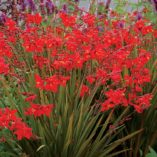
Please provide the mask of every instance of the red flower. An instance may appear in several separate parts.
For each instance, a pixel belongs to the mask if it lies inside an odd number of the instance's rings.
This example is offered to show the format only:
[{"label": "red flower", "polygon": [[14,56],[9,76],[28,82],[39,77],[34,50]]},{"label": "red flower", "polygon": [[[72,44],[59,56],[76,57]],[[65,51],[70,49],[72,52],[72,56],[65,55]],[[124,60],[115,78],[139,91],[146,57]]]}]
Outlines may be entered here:
[{"label": "red flower", "polygon": [[153,31],[153,29],[151,25],[147,25],[149,26],[145,26],[142,30],[142,34],[145,35],[149,33],[152,33]]},{"label": "red flower", "polygon": [[0,127],[4,127],[9,128],[10,126],[10,122],[12,121],[16,121],[17,118],[16,115],[17,110],[12,110],[8,108],[1,109],[0,107]]},{"label": "red flower", "polygon": [[91,84],[95,82],[95,77],[91,76],[93,75],[88,75],[86,78],[89,83]]},{"label": "red flower", "polygon": [[90,14],[87,14],[83,16],[83,21],[90,26],[93,26],[96,20],[96,17],[95,16]]},{"label": "red flower", "polygon": [[151,103],[150,102],[152,98],[152,95],[150,94],[146,94],[140,97],[138,97],[138,98],[135,105],[134,106],[135,110],[140,113],[144,111],[142,110],[144,110],[150,107]]},{"label": "red flower", "polygon": [[68,15],[65,13],[60,13],[60,17],[62,20],[63,24],[67,27],[71,27],[75,25],[76,23],[76,18],[77,17]]},{"label": "red flower", "polygon": [[46,80],[42,80],[40,76],[39,75],[35,75],[36,87],[40,89],[43,89],[47,91],[51,91],[55,93],[58,91],[58,87],[61,86],[65,86],[67,81],[71,78],[68,76],[54,75],[45,79]]},{"label": "red flower", "polygon": [[82,85],[80,93],[81,98],[82,97],[87,93],[89,92],[89,90],[88,86],[84,85]]},{"label": "red flower", "polygon": [[16,120],[16,122],[14,123],[12,123],[12,130],[13,130],[15,135],[17,135],[17,139],[20,140],[23,138],[25,138],[30,139],[32,136],[32,128],[30,128],[24,123],[20,120]]},{"label": "red flower", "polygon": [[11,48],[9,44],[8,38],[7,40],[4,34],[1,34],[1,31],[0,33],[0,37],[2,35],[2,36],[0,39],[0,56],[11,58],[13,55]]},{"label": "red flower", "polygon": [[54,75],[50,77],[45,80],[46,84],[45,85],[45,90],[55,92],[55,94],[58,90],[58,87],[61,86],[65,86],[67,81],[71,78],[70,77],[66,77],[59,75]]},{"label": "red flower", "polygon": [[9,64],[6,64],[4,58],[0,57],[0,74],[8,74],[9,72]]},{"label": "red flower", "polygon": [[45,105],[35,104],[31,104],[31,107],[27,108],[25,114],[28,115],[32,115],[36,117],[41,117],[39,116],[46,115],[48,117],[49,117],[51,113],[54,106],[53,104]]},{"label": "red flower", "polygon": [[31,94],[33,95],[29,95],[26,99],[25,97],[25,101],[30,102],[31,102],[36,99],[37,96],[35,94]]},{"label": "red flower", "polygon": [[35,63],[37,66],[37,68],[38,66],[40,70],[41,69],[45,66],[48,66],[49,62],[50,61],[46,58],[42,56],[34,56],[33,58],[35,62]]},{"label": "red flower", "polygon": [[11,19],[8,18],[5,24],[5,25],[8,29],[9,31],[13,31],[17,30],[16,23],[16,22]]},{"label": "red flower", "polygon": [[0,109],[0,125],[1,129],[6,128],[7,128],[13,132],[13,134],[17,135],[17,139],[20,140],[23,138],[25,138],[30,139],[32,135],[32,129],[27,126],[24,122],[22,122],[21,118],[19,118],[15,115],[17,111],[18,110],[11,110],[8,108],[3,108],[5,109]]},{"label": "red flower", "polygon": [[128,101],[125,96],[125,89],[120,89],[114,90],[110,89],[109,91],[105,92],[106,97],[107,95],[107,99],[102,105],[102,109],[100,110],[104,111],[107,110],[111,108],[113,108],[118,105],[127,106],[128,106]]},{"label": "red flower", "polygon": [[26,22],[29,23],[33,23],[39,25],[42,21],[42,17],[38,14],[40,13],[38,13],[33,15],[31,14],[27,14],[26,18]]},{"label": "red flower", "polygon": [[154,30],[153,34],[156,39],[157,37],[157,30]]},{"label": "red flower", "polygon": [[44,82],[38,74],[36,74],[35,77],[36,88],[43,89],[44,89]]},{"label": "red flower", "polygon": [[142,29],[145,25],[146,21],[142,19],[138,20],[135,24],[134,28],[136,32],[142,30]]}]

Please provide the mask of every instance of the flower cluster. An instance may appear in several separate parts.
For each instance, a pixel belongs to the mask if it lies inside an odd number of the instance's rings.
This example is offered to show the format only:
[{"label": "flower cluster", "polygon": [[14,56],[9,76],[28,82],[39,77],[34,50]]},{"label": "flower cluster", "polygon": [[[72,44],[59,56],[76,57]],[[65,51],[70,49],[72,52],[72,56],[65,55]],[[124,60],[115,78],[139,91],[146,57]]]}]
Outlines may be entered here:
[{"label": "flower cluster", "polygon": [[48,117],[49,117],[51,112],[52,112],[52,108],[55,106],[53,104],[45,105],[33,104],[32,103],[30,107],[26,109],[25,114],[28,115],[32,115],[36,117],[41,117],[39,116],[46,115]]},{"label": "flower cluster", "polygon": [[[21,22],[22,24],[25,18],[25,13],[27,13],[34,14],[39,13],[41,16],[42,14],[46,21],[47,19],[47,17],[51,16],[60,12],[68,13],[68,5],[64,3],[63,5],[62,2],[59,2],[59,4],[55,4],[52,0],[18,0],[16,1],[12,0],[6,1],[8,0],[4,0],[1,2],[0,0],[0,24],[4,24],[5,23],[7,18],[10,17],[20,24]],[[77,2],[79,1],[74,1],[74,5],[78,5]]]},{"label": "flower cluster", "polygon": [[38,0],[37,2],[34,0],[21,0],[15,1],[11,0],[7,1],[3,0],[4,1],[0,2],[0,7],[4,14],[5,13],[7,15],[11,15],[14,19],[15,17],[16,16],[20,16],[21,18],[22,14],[22,13],[27,12],[37,12],[37,11],[42,13],[43,14],[50,14],[54,13],[55,9],[55,7],[54,3],[50,0]]},{"label": "flower cluster", "polygon": [[17,110],[12,110],[8,108],[2,108],[4,109],[0,109],[0,129],[2,129],[6,128],[13,132],[14,135],[16,135],[18,140],[22,140],[20,139],[25,138],[30,139],[32,136],[32,129],[25,124],[22,120],[22,119],[16,116]]},{"label": "flower cluster", "polygon": [[52,77],[47,78],[44,80],[43,81],[39,75],[35,75],[35,79],[36,85],[37,88],[42,89],[47,91],[51,91],[56,93],[58,91],[58,87],[61,86],[66,86],[66,82],[71,78],[67,76],[56,75],[50,76]]},{"label": "flower cluster", "polygon": [[[101,111],[105,111],[118,106],[132,106],[137,112],[141,113],[151,105],[152,94],[144,91],[145,86],[151,82],[151,72],[147,66],[152,56],[152,52],[145,48],[144,44],[148,41],[157,38],[157,30],[145,19],[134,17],[134,13],[129,15],[131,21],[128,23],[126,19],[118,20],[115,18],[108,20],[105,18],[98,18],[93,15],[87,14],[78,17],[74,14],[70,15],[64,12],[59,14],[58,20],[62,23],[58,25],[41,26],[42,18],[39,14],[25,14],[26,23],[23,27],[19,27],[13,20],[7,18],[4,29],[0,31],[0,75],[4,74],[7,76],[1,76],[8,80],[10,79],[9,75],[24,79],[20,83],[15,80],[14,84],[16,84],[17,91],[28,97],[24,98],[26,103],[31,103],[30,107],[24,110],[26,115],[34,115],[35,117],[39,117],[45,115],[49,117],[54,106],[53,102],[47,103],[49,98],[54,102],[53,95],[54,97],[58,94],[60,85],[61,87],[66,88],[67,98],[71,93],[74,97],[80,95],[79,99],[84,99],[92,94],[92,90],[97,87],[101,94],[99,102],[100,102]],[[6,127],[17,135],[18,139],[22,139],[24,137],[29,138],[32,136],[31,129],[19,118],[15,116],[16,110],[11,110],[7,108],[0,110],[0,127]],[[39,97],[45,95],[47,95],[40,102]],[[39,105],[41,103],[50,105]],[[29,90],[30,93],[24,92]]]},{"label": "flower cluster", "polygon": [[9,65],[5,63],[5,61],[3,57],[1,57],[0,60],[0,74],[8,74],[9,72]]}]

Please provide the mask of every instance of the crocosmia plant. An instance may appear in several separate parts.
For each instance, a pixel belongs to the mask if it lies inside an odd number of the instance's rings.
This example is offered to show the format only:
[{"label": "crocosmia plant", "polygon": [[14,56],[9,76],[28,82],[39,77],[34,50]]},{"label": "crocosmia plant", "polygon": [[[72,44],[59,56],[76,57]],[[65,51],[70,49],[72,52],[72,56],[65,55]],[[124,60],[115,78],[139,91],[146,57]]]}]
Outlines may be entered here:
[{"label": "crocosmia plant", "polygon": [[[18,1],[17,4],[23,11],[22,16],[23,24],[19,25],[16,18],[5,16],[3,23],[0,27],[0,83],[1,87],[0,92],[0,156],[13,157],[87,157],[110,157],[114,156],[129,157],[140,157],[140,154],[146,155],[149,151],[149,146],[153,147],[156,143],[152,139],[157,137],[155,124],[152,127],[153,132],[148,132],[151,121],[151,115],[155,120],[156,114],[157,86],[156,87],[157,77],[157,45],[157,27],[141,12],[126,13],[125,17],[112,10],[108,10],[103,14],[99,15],[93,14],[93,8],[87,12],[77,7],[78,2],[69,2],[75,8],[73,12],[66,12],[65,6],[48,19],[51,21],[45,23],[43,15],[48,14],[52,14],[55,10],[54,4],[49,0],[38,3],[30,0],[31,1]],[[150,138],[143,138],[146,133]],[[40,11],[38,13],[37,6]]]}]

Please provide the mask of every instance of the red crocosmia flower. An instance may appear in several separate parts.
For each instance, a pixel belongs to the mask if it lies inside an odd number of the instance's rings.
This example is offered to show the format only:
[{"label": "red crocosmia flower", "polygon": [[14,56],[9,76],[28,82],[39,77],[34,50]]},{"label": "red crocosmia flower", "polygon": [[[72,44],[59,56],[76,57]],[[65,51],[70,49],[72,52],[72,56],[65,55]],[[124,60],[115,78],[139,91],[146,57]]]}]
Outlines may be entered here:
[{"label": "red crocosmia flower", "polygon": [[27,14],[26,17],[26,22],[28,23],[32,23],[33,25],[33,23],[38,25],[42,22],[42,18],[39,13],[33,15],[31,14]]},{"label": "red crocosmia flower", "polygon": [[59,37],[54,36],[54,34],[50,35],[52,34],[47,34],[47,35],[46,39],[44,39],[45,41],[44,42],[47,48],[50,49],[55,48],[53,47],[58,48],[62,45],[62,39]]},{"label": "red crocosmia flower", "polygon": [[0,56],[2,56],[10,58],[13,56],[12,50],[8,43],[8,39],[7,39],[3,37],[4,38],[0,38]]},{"label": "red crocosmia flower", "polygon": [[120,82],[121,80],[121,68],[118,67],[118,64],[116,67],[115,64],[112,70],[112,73],[110,75],[111,79],[115,82]]},{"label": "red crocosmia flower", "polygon": [[135,91],[138,92],[142,92],[142,88],[138,85],[135,86]]},{"label": "red crocosmia flower", "polygon": [[143,27],[145,26],[146,20],[140,19],[142,20],[138,20],[135,24],[134,29],[136,32],[142,30]]},{"label": "red crocosmia flower", "polygon": [[60,85],[60,82],[57,76],[58,75],[54,75],[50,77],[45,80],[46,82],[45,86],[45,90],[54,92],[55,94],[58,90],[58,86]]},{"label": "red crocosmia flower", "polygon": [[40,89],[43,89],[47,91],[51,91],[55,93],[58,91],[58,87],[61,86],[66,86],[66,82],[71,78],[68,76],[54,75],[50,77],[49,77],[44,80],[43,81],[39,75],[35,75],[36,87]]},{"label": "red crocosmia flower", "polygon": [[25,101],[30,102],[31,102],[36,99],[37,96],[35,94],[31,94],[33,95],[29,95],[26,99],[25,97]]},{"label": "red crocosmia flower", "polygon": [[59,76],[60,81],[60,85],[65,87],[68,80],[70,80],[70,76]]},{"label": "red crocosmia flower", "polygon": [[58,91],[59,82],[54,82],[54,84],[52,80],[48,80],[46,81],[45,90],[47,91],[51,91],[55,93]]},{"label": "red crocosmia flower", "polygon": [[42,21],[42,16],[38,13],[34,15],[34,21],[36,24],[40,24]]},{"label": "red crocosmia flower", "polygon": [[102,105],[102,109],[100,110],[105,111],[107,109],[113,108],[118,105],[127,106],[128,106],[128,101],[125,96],[125,89],[118,89],[114,90],[110,89],[109,91],[105,92],[106,97],[107,95],[107,99]]},{"label": "red crocosmia flower", "polygon": [[58,35],[61,35],[64,31],[63,32],[63,28],[59,27],[56,27],[55,30]]},{"label": "red crocosmia flower", "polygon": [[12,123],[12,129],[14,133],[17,137],[18,140],[22,140],[20,139],[25,138],[30,139],[32,136],[32,128],[30,128],[24,123],[20,120],[17,120],[16,123]]},{"label": "red crocosmia flower", "polygon": [[5,25],[8,29],[9,31],[13,31],[17,30],[16,23],[16,22],[9,18],[8,18],[5,23]]},{"label": "red crocosmia flower", "polygon": [[34,42],[34,43],[36,47],[35,52],[40,52],[41,54],[44,50],[45,43],[44,40],[45,42],[44,38],[37,38]]},{"label": "red crocosmia flower", "polygon": [[58,75],[54,75],[45,79],[45,85],[44,89],[48,91],[51,91],[55,93],[58,91],[58,87],[61,86],[66,86],[66,82],[71,78],[69,76],[63,77],[65,76]]},{"label": "red crocosmia flower", "polygon": [[47,65],[48,67],[49,62],[50,61],[46,58],[42,56],[36,56],[36,54],[33,58],[35,62],[35,63],[37,66],[37,68],[38,66],[40,70],[41,69],[45,66]]},{"label": "red crocosmia flower", "polygon": [[51,113],[54,106],[53,104],[46,105],[34,104],[30,104],[32,105],[28,108],[26,110],[25,114],[28,115],[33,115],[35,117],[39,117],[43,115],[47,115],[45,116],[49,117]]},{"label": "red crocosmia flower", "polygon": [[89,87],[85,85],[82,85],[80,93],[81,98],[82,97],[89,92]]},{"label": "red crocosmia flower", "polygon": [[14,44],[16,43],[16,38],[13,36],[11,36],[7,38],[8,40],[8,42],[10,42]]},{"label": "red crocosmia flower", "polygon": [[135,110],[140,113],[144,111],[142,110],[144,110],[150,107],[151,103],[150,102],[152,98],[152,94],[145,94],[145,95],[138,97],[138,98],[135,105],[134,106]]},{"label": "red crocosmia flower", "polygon": [[71,16],[65,13],[60,13],[60,17],[62,20],[63,24],[67,27],[71,27],[75,25],[76,23],[76,17],[75,16]]},{"label": "red crocosmia flower", "polygon": [[152,33],[153,31],[153,29],[151,25],[147,26],[146,26],[141,30],[143,31],[141,31],[143,35],[145,35],[149,33]]},{"label": "red crocosmia flower", "polygon": [[141,113],[143,112],[143,109],[139,106],[135,104],[133,104],[134,108],[135,108],[136,112]]},{"label": "red crocosmia flower", "polygon": [[111,76],[111,78],[115,83],[119,83],[121,80],[121,73],[115,73],[115,74]]},{"label": "red crocosmia flower", "polygon": [[16,121],[17,118],[15,114],[16,114],[17,111],[15,110],[11,110],[8,108],[1,109],[0,107],[0,127],[4,127],[9,128],[10,126],[10,122],[12,121]]},{"label": "red crocosmia flower", "polygon": [[154,37],[157,38],[157,30],[154,30],[153,33]]},{"label": "red crocosmia flower", "polygon": [[96,20],[96,17],[95,16],[90,14],[87,14],[82,17],[84,22],[90,26],[93,26]]},{"label": "red crocosmia flower", "polygon": [[44,89],[44,82],[38,74],[35,75],[36,88],[43,89]]},{"label": "red crocosmia flower", "polygon": [[114,104],[108,100],[105,101],[105,102],[101,104],[101,111],[103,112],[115,107],[115,104]]},{"label": "red crocosmia flower", "polygon": [[5,128],[6,130],[6,128],[13,132],[13,134],[17,135],[17,139],[20,140],[23,138],[25,138],[30,139],[32,135],[32,129],[27,126],[23,121],[22,123],[22,119],[17,117],[16,114],[17,110],[12,110],[8,108],[3,108],[5,109],[0,109],[0,125],[1,129]]},{"label": "red crocosmia flower", "polygon": [[105,84],[105,83],[108,78],[108,76],[107,71],[99,68],[97,68],[96,77],[97,80],[101,80],[101,83],[104,84]]},{"label": "red crocosmia flower", "polygon": [[0,74],[8,74],[9,72],[9,64],[6,64],[4,58],[0,57]]},{"label": "red crocosmia flower", "polygon": [[89,83],[91,84],[95,82],[95,77],[94,77],[90,75],[89,74],[86,78]]},{"label": "red crocosmia flower", "polygon": [[84,61],[82,57],[79,55],[78,54],[71,56],[71,57],[74,63],[74,67],[77,68],[81,69],[83,65]]}]

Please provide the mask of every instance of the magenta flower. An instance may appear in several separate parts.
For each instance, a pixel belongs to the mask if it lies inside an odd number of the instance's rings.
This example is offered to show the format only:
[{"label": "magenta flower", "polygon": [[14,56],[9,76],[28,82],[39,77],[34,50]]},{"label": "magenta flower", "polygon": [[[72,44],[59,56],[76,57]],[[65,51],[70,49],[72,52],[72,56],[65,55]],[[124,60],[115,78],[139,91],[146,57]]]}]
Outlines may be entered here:
[{"label": "magenta flower", "polygon": [[3,24],[6,20],[6,15],[2,12],[0,12],[0,24]]},{"label": "magenta flower", "polygon": [[46,6],[47,12],[48,15],[54,13],[55,7],[55,6],[52,2],[51,0],[47,0],[46,2]]},{"label": "magenta flower", "polygon": [[142,19],[142,15],[139,11],[136,16],[137,21],[138,20],[141,20]]},{"label": "magenta flower", "polygon": [[33,0],[27,0],[28,5],[30,10],[33,12],[37,9],[36,8],[35,4]]},{"label": "magenta flower", "polygon": [[154,6],[156,13],[157,11],[157,0],[152,0],[152,2]]},{"label": "magenta flower", "polygon": [[68,9],[67,10],[67,5],[65,3],[62,8],[62,11],[65,13],[67,13]]}]

